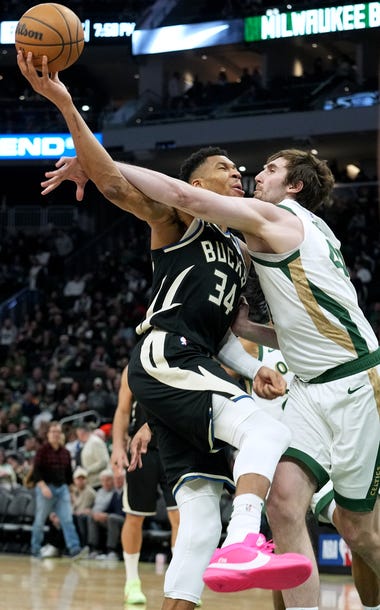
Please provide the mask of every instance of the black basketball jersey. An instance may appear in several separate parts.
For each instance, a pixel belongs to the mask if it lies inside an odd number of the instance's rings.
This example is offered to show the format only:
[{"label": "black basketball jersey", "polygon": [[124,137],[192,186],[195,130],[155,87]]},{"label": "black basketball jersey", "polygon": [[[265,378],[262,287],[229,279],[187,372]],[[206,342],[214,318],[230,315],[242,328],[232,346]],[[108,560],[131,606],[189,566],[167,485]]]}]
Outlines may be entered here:
[{"label": "black basketball jersey", "polygon": [[176,334],[214,354],[232,322],[233,316],[243,288],[247,280],[247,269],[237,238],[229,232],[225,233],[216,225],[195,219],[180,241],[164,248],[153,250],[151,254],[154,271],[153,275],[152,298],[144,321],[136,329],[139,335],[153,327]]}]

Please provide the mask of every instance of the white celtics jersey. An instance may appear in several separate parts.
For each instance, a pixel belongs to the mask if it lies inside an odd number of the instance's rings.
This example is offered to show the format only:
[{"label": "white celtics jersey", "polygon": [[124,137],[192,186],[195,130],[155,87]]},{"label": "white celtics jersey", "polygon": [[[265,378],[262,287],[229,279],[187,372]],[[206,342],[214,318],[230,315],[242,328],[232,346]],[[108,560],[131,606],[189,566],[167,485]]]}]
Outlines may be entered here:
[{"label": "white celtics jersey", "polygon": [[324,221],[292,200],[284,200],[280,205],[295,214],[301,219],[304,229],[304,240],[296,250],[280,254],[250,253],[263,291],[271,312],[281,351],[288,367],[302,380],[308,381],[339,365],[369,354],[379,347],[374,331],[358,305],[356,292],[350,280],[340,249],[340,243]]},{"label": "white celtics jersey", "polygon": [[[262,363],[264,365],[279,372],[284,378],[287,384],[287,390],[288,392],[289,385],[294,375],[290,372],[282,354],[279,350],[259,345],[257,357]],[[279,418],[281,415],[287,399],[287,395],[281,396],[271,400],[266,399],[259,397],[255,392],[251,392],[255,399],[255,403],[266,410],[266,411],[271,413],[274,417]]]}]

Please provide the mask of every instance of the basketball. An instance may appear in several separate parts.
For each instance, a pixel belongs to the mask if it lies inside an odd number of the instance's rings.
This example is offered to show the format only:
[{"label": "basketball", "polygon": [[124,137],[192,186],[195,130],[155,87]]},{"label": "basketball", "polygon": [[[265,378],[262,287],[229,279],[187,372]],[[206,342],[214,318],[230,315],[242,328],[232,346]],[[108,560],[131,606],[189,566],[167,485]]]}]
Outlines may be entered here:
[{"label": "basketball", "polygon": [[30,50],[33,54],[33,63],[36,69],[41,71],[42,55],[48,56],[48,66],[49,72],[59,72],[74,64],[81,54],[84,46],[84,33],[81,21],[75,13],[64,5],[53,3],[37,4],[27,10],[20,19],[16,27],[15,41],[16,49],[22,51],[25,57]]}]

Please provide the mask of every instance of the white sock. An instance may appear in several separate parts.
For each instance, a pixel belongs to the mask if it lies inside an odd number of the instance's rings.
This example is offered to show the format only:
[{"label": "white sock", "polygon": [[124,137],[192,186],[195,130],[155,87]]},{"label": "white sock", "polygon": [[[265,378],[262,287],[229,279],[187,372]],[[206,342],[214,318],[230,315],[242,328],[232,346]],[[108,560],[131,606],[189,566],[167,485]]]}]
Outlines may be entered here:
[{"label": "white sock", "polygon": [[367,606],[363,605],[363,610],[380,610],[380,603],[379,605],[373,606]]},{"label": "white sock", "polygon": [[248,493],[236,496],[233,501],[233,509],[231,519],[227,529],[227,536],[222,546],[224,547],[228,545],[243,541],[249,533],[260,533],[261,517],[264,501],[258,496],[254,494]]},{"label": "white sock", "polygon": [[130,554],[123,551],[123,555],[126,573],[126,582],[129,582],[133,580],[139,579],[138,568],[140,553]]}]

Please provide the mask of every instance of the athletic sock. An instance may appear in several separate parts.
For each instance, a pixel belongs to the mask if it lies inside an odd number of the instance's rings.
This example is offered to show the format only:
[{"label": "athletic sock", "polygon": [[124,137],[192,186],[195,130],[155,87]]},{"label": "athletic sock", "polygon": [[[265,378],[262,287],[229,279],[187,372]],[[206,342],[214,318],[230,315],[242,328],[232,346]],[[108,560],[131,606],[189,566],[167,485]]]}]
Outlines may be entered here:
[{"label": "athletic sock", "polygon": [[380,610],[380,603],[379,605],[373,606],[367,606],[363,605],[363,610]]},{"label": "athletic sock", "polygon": [[123,552],[123,555],[126,573],[126,581],[128,582],[134,580],[139,579],[138,568],[140,553],[130,554],[126,552]]},{"label": "athletic sock", "polygon": [[230,522],[227,528],[227,536],[222,546],[224,547],[231,544],[242,542],[249,533],[260,533],[261,516],[264,502],[258,495],[248,493],[236,496],[233,501],[233,509]]}]

